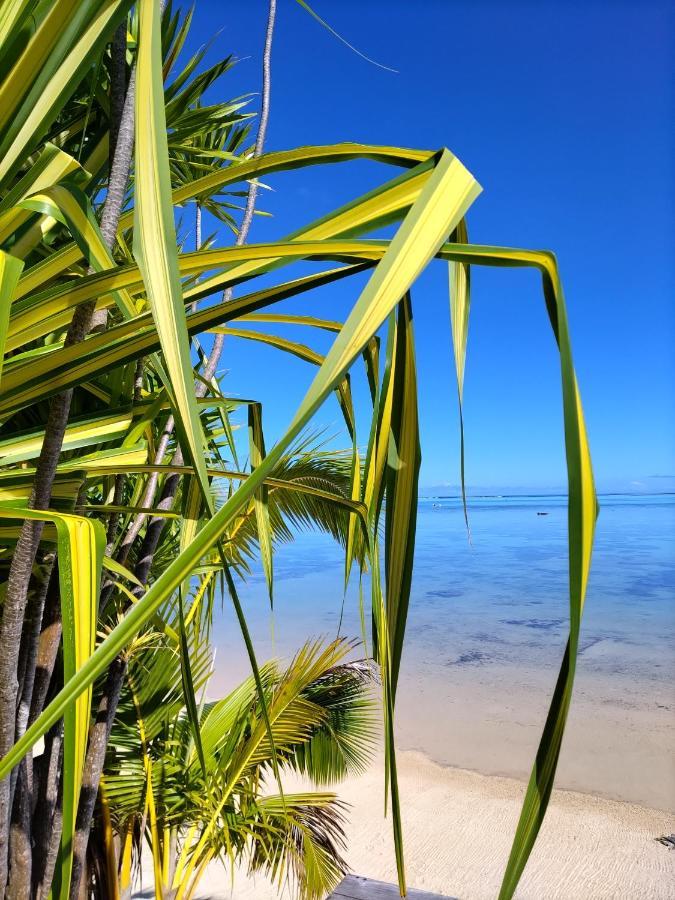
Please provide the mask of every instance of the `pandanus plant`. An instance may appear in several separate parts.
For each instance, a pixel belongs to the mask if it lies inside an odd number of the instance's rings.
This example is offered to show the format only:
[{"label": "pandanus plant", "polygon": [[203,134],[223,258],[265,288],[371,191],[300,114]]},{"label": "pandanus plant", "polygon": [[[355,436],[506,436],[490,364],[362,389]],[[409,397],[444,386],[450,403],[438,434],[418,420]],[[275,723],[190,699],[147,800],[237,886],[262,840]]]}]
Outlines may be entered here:
[{"label": "pandanus plant", "polygon": [[[465,216],[481,189],[472,175],[451,152],[344,143],[263,153],[261,133],[250,148],[240,103],[207,104],[201,95],[227,71],[228,60],[198,75],[199,55],[174,74],[189,22],[156,1],[95,0],[6,0],[0,9],[0,519],[2,598],[0,673],[0,895],[74,897],[88,886],[87,849],[96,802],[106,809],[101,777],[110,741],[129,701],[129,648],[149,634],[162,633],[180,659],[185,713],[178,717],[197,747],[206,723],[195,698],[194,648],[209,629],[217,585],[235,610],[252,666],[257,731],[268,744],[274,778],[280,777],[275,742],[275,697],[268,668],[258,666],[238,592],[247,548],[257,545],[271,593],[280,518],[316,522],[344,540],[346,573],[369,574],[373,653],[381,679],[386,771],[401,893],[406,888],[393,726],[396,690],[410,594],[420,456],[413,318],[415,281],[434,258],[449,265],[453,344],[461,405],[469,313],[469,273],[472,266],[533,267],[541,273],[543,296],[560,359],[569,495],[569,637],[499,896],[511,898],[540,828],[553,782],[571,695],[597,506],[582,408],[574,372],[562,286],[553,253],[469,244]],[[367,159],[399,170],[393,179],[273,243],[245,245],[257,182],[278,172]],[[225,337],[269,344],[314,366],[317,372],[279,441],[267,449],[261,403],[230,396],[217,374]],[[332,481],[320,472],[325,455],[296,453],[318,411],[333,394],[341,405],[351,449]],[[201,241],[191,253],[177,223],[186,204],[196,203],[233,225],[243,191],[248,197],[235,247]],[[278,307],[338,282],[355,298],[349,315],[340,323]],[[363,359],[370,387],[371,412],[366,430],[357,427],[348,376]],[[286,324],[335,335],[326,355],[281,336]],[[248,424],[249,463],[238,464],[233,428],[243,412]],[[241,835],[231,817],[220,816],[222,848],[235,847]],[[190,771],[218,795],[224,784],[190,763]],[[295,811],[282,803],[275,810],[285,837]],[[285,266],[308,262],[323,264],[289,279]],[[125,771],[109,751],[110,783]],[[392,239],[367,238],[385,225],[395,229]],[[314,471],[293,478],[293,463]],[[339,865],[324,878],[327,887],[339,876]]]}]

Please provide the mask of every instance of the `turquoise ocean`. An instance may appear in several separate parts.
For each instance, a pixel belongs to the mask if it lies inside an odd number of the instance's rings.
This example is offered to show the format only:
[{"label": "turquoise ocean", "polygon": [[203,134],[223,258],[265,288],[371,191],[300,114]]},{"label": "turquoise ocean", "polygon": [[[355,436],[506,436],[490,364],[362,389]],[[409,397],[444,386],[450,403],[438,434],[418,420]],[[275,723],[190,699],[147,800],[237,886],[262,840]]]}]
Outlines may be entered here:
[{"label": "turquoise ocean", "polygon": [[[464,522],[461,500],[456,497],[430,497],[419,500],[413,582],[401,676],[398,720],[401,746],[420,749],[444,763],[522,777],[528,772],[568,634],[567,503],[565,495],[469,497],[470,542]],[[569,751],[561,766],[566,785],[659,806],[675,806],[675,768],[671,759],[675,703],[675,495],[601,495],[594,554],[583,621]],[[357,580],[354,576],[345,597],[342,550],[326,535],[300,532],[294,542],[280,547],[275,555],[275,591],[272,615],[263,574],[256,568],[240,587],[258,658],[288,657],[308,638],[334,638],[342,615],[341,633],[359,640],[361,633]],[[215,625],[216,665],[211,694],[222,694],[250,672],[236,620],[226,601]],[[601,751],[617,763],[605,779],[596,758]],[[505,756],[501,742],[512,747],[510,766],[501,764]],[[370,622],[366,590],[366,623]]]},{"label": "turquoise ocean", "polygon": [[[568,625],[567,567],[567,501],[563,495],[470,497],[469,501],[470,541],[464,523],[461,500],[453,497],[424,498],[419,501],[414,572],[405,654],[407,660],[424,653],[451,666],[488,666],[492,663],[550,665],[551,653],[562,648]],[[581,656],[604,644],[597,665],[605,673],[672,682],[675,657],[675,495],[602,495],[580,647]],[[242,600],[261,650],[270,648],[270,627],[273,620],[278,652],[286,654],[305,636],[335,636],[343,604],[343,558],[341,549],[326,535],[300,532],[294,542],[281,546],[276,554],[274,612],[272,617],[263,575],[256,568],[241,587]],[[361,636],[355,577],[344,601],[342,634]],[[232,652],[239,642],[235,621],[226,607],[217,627],[218,640]]]}]

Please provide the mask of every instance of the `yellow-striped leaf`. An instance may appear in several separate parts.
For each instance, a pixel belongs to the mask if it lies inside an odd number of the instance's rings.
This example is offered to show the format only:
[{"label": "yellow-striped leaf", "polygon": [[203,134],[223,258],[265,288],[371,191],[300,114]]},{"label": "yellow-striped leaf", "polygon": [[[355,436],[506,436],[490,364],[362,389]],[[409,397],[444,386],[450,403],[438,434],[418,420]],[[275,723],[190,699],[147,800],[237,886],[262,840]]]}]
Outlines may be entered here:
[{"label": "yellow-striped leaf", "polygon": [[2,375],[6,340],[13,298],[23,266],[23,262],[0,250],[0,382]]},{"label": "yellow-striped leaf", "polygon": [[[94,416],[73,420],[65,432],[62,448],[62,452],[104,443],[122,438],[131,426],[133,415],[130,409],[107,412]],[[0,441],[0,465],[6,466],[38,457],[44,440],[44,427],[24,433],[18,434]]]},{"label": "yellow-striped leaf", "polygon": [[[254,506],[262,564],[266,579],[271,608],[273,606],[273,558],[272,535],[269,514],[267,488],[264,483],[254,494]],[[252,474],[265,458],[265,446],[262,422],[262,406],[258,402],[248,405],[248,421],[250,466]]]},{"label": "yellow-striped leaf", "polygon": [[419,440],[416,373],[411,298],[407,296],[399,304],[393,369],[392,414],[388,439],[386,471],[385,546],[386,606],[391,658],[391,681],[392,700],[395,696],[409,603],[413,565],[417,512],[417,492],[421,453]]},{"label": "yellow-striped leaf", "polygon": [[[464,514],[467,531],[469,530],[465,480],[465,444],[463,414],[463,391],[470,308],[470,267],[465,263],[450,261],[449,266],[450,296],[451,330],[456,372],[457,377],[460,427],[460,480]],[[468,240],[466,221],[464,218],[459,224],[453,237],[456,242],[466,244]]]},{"label": "yellow-striped leaf", "polygon": [[[0,519],[26,518],[53,523],[56,529],[58,546],[61,607],[63,630],[63,665],[65,682],[74,679],[93,655],[95,644],[100,575],[105,545],[105,533],[100,523],[79,516],[0,506]],[[57,885],[54,894],[65,900],[69,893],[72,858],[71,850],[88,738],[92,689],[90,684],[81,692],[76,700],[64,710],[63,791],[63,818],[61,844],[61,864],[56,871]]]},{"label": "yellow-striped leaf", "polygon": [[192,460],[207,508],[213,508],[205,467],[204,453],[205,443],[194,393],[194,380],[178,265],[169,168],[162,74],[161,33],[159,7],[153,0],[139,0],[139,46],[137,64],[135,125],[136,149],[136,194],[134,244],[134,254],[139,266],[157,330],[174,397],[176,423],[184,450]]}]

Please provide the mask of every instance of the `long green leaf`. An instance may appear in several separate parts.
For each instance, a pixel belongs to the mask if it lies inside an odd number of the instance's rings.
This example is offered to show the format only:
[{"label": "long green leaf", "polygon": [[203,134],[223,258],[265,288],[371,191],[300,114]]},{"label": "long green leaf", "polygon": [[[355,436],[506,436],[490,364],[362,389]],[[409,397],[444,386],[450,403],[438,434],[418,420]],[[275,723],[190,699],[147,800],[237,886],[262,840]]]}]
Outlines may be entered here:
[{"label": "long green leaf", "polygon": [[135,124],[136,152],[136,194],[134,251],[143,279],[159,337],[175,400],[176,423],[185,450],[192,460],[207,508],[213,509],[206,473],[204,455],[205,442],[194,392],[194,380],[178,265],[169,168],[162,74],[161,26],[158,4],[152,0],[139,0],[139,47],[137,65]]},{"label": "long green leaf", "polygon": [[[270,603],[273,608],[273,560],[272,533],[269,514],[267,486],[263,484],[256,492],[254,496],[254,507],[262,562],[267,584]],[[248,405],[249,452],[251,473],[261,464],[265,457],[265,446],[262,422],[262,406],[258,402]]]},{"label": "long green leaf", "polygon": [[[465,445],[463,411],[463,391],[470,308],[470,270],[468,264],[450,261],[449,266],[451,329],[457,381],[460,425],[460,478],[464,515],[467,531],[470,535],[466,495],[465,472]],[[464,218],[459,224],[453,237],[457,243],[467,244],[468,238],[466,222]]]},{"label": "long green leaf", "polygon": [[[105,545],[105,533],[100,523],[79,516],[0,506],[0,519],[25,518],[53,523],[56,528],[59,560],[59,574],[63,631],[63,657],[64,679],[66,683],[77,677],[93,654],[95,645],[99,583]],[[63,817],[60,860],[61,864],[56,871],[57,887],[54,894],[64,900],[68,898],[72,863],[72,845],[88,737],[92,688],[90,683],[79,695],[74,702],[64,709],[63,790]]]},{"label": "long green leaf", "polygon": [[[303,344],[298,343],[279,336],[230,327],[226,328],[220,327],[212,330],[216,333],[237,337],[262,343],[291,354],[303,360],[320,366],[326,357]],[[353,403],[349,376],[345,375],[336,388],[336,394],[349,434],[353,436],[355,425]]]},{"label": "long green leaf", "polygon": [[556,261],[552,254],[541,253],[536,256],[543,275],[544,293],[548,312],[560,355],[566,454],[569,490],[568,511],[570,628],[569,638],[530,779],[498,900],[508,900],[512,897],[538,835],[551,794],[573,689],[581,621],[590,567],[595,526],[598,510],[587,433],[572,358],[565,304]]},{"label": "long green leaf", "polygon": [[304,9],[321,25],[338,40],[346,46],[353,52],[367,62],[375,66],[391,73],[398,74],[398,70],[382,64],[369,57],[349,42],[331,26],[315,12],[305,0],[295,0]]},{"label": "long green leaf", "polygon": [[[13,366],[10,360],[0,394],[0,415],[5,415],[61,390],[85,382],[114,368],[160,348],[160,344],[151,314],[108,329],[105,333],[94,335],[81,344],[55,350],[45,358],[37,359]],[[188,333],[195,334],[249,312],[323,285],[337,281],[363,269],[349,266],[308,276],[250,294],[188,315]]]},{"label": "long green leaf", "polygon": [[10,316],[11,306],[18,281],[23,268],[23,262],[0,250],[0,382],[2,375],[6,340]]},{"label": "long green leaf", "polygon": [[412,577],[417,513],[417,492],[421,454],[419,438],[416,373],[411,301],[407,295],[399,305],[394,353],[392,405],[392,414],[388,442],[386,473],[385,545],[386,607],[391,659],[391,682],[392,702],[395,697],[408,610]]},{"label": "long green leaf", "polygon": [[[91,204],[85,194],[73,185],[63,185],[57,184],[39,190],[20,202],[19,207],[53,217],[62,222],[68,229],[77,242],[85,259],[95,272],[113,271],[117,265],[103,238]],[[131,319],[137,315],[136,306],[127,291],[123,289],[110,293],[125,319]]]},{"label": "long green leaf", "polygon": [[[123,438],[131,425],[134,413],[129,409],[107,411],[94,416],[89,416],[72,421],[65,432],[62,448],[63,452],[99,444]],[[38,457],[44,440],[44,426],[27,432],[17,434],[0,441],[0,465],[6,466]]]},{"label": "long green leaf", "polygon": [[[0,242],[7,241],[11,236],[16,239],[18,231],[33,214],[31,209],[17,205],[31,195],[48,189],[68,177],[86,181],[88,176],[75,159],[52,144],[47,143],[35,163],[29,170],[5,195],[0,202]],[[12,249],[16,256],[16,247]]]},{"label": "long green leaf", "polygon": [[190,658],[190,649],[185,622],[184,613],[182,590],[179,590],[179,598],[178,602],[179,610],[179,640],[181,663],[181,680],[185,705],[199,761],[205,778],[209,778],[202,745],[198,711],[195,693],[195,682],[192,674]]},{"label": "long green leaf", "polygon": [[[270,153],[243,163],[223,168],[174,190],[172,196],[173,205],[179,205],[200,196],[209,196],[227,186],[273,173],[318,164],[332,164],[359,159],[367,159],[407,168],[415,167],[422,163],[427,164],[421,172],[425,172],[433,164],[434,152],[384,146],[344,143],[334,145],[298,148],[293,150]],[[413,177],[420,180],[404,187],[406,181],[395,180],[314,223],[309,229],[322,227],[324,223],[345,217],[336,230],[316,236],[330,237],[339,234],[348,235],[360,220],[359,233],[401,219],[401,211],[408,208],[419,192],[421,179],[416,172]],[[20,296],[27,294],[62,272],[81,257],[79,247],[71,244],[30,269],[23,278],[20,287]],[[122,215],[120,222],[121,232],[132,225],[134,214],[133,210]],[[393,194],[387,202],[376,200],[377,194],[388,190],[391,185]],[[354,215],[352,208],[359,204],[364,204],[364,214]],[[306,229],[289,236],[294,239]]]},{"label": "long green leaf", "polygon": [[[253,269],[242,272],[242,267],[235,265],[240,261],[255,261],[255,274],[263,274],[277,266],[281,257],[288,263],[304,259],[332,259],[365,267],[382,257],[387,242],[341,241],[333,242],[314,240],[289,243],[282,242],[266,245],[250,245],[180,254],[177,259],[181,275],[201,274],[214,269],[226,269],[215,276],[201,281],[184,292],[184,303],[188,304],[249,278]],[[75,307],[89,300],[95,300],[98,309],[113,306],[114,292],[123,289],[133,293],[143,289],[143,279],[138,266],[119,267],[48,288],[43,292],[20,299],[12,313],[8,344],[8,349],[14,349],[45,335],[59,326],[67,324]],[[21,282],[16,297],[20,297]]]}]

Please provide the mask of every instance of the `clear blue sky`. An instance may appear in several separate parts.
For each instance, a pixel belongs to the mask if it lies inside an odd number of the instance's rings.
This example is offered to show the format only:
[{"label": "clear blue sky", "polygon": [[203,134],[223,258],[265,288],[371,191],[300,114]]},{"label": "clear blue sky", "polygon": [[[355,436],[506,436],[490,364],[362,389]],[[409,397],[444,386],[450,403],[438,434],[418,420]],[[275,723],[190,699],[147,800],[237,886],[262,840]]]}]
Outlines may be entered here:
[{"label": "clear blue sky", "polygon": [[[266,150],[349,140],[433,148],[448,146],[476,176],[485,189],[469,213],[470,238],[474,242],[555,249],[562,269],[577,369],[585,406],[598,484],[601,490],[675,490],[675,384],[673,98],[675,19],[667,4],[606,2],[508,3],[466,2],[313,2],[313,8],[363,51],[400,71],[395,75],[366,63],[333,38],[293,0],[280,0],[273,53],[272,111]],[[468,482],[476,489],[558,488],[565,484],[558,361],[534,273],[475,270],[465,392]],[[414,293],[423,452],[422,489],[458,484],[456,390],[452,369],[445,265],[435,262]],[[273,240],[393,175],[395,170],[362,163],[310,169],[270,177],[261,205],[274,217],[256,220],[250,240]],[[308,365],[246,342],[230,340],[225,357],[228,390],[263,400],[268,444],[281,434],[313,373]],[[191,40],[195,46],[222,29],[208,58],[232,52],[241,60],[218,89],[231,96],[258,91],[266,6],[262,0],[236,4],[198,0]],[[289,302],[286,308],[329,316],[346,315],[357,289],[343,284],[311,299]],[[341,419],[332,400],[322,412],[321,421],[337,430]],[[326,341],[304,332],[303,337],[321,350]]]}]

